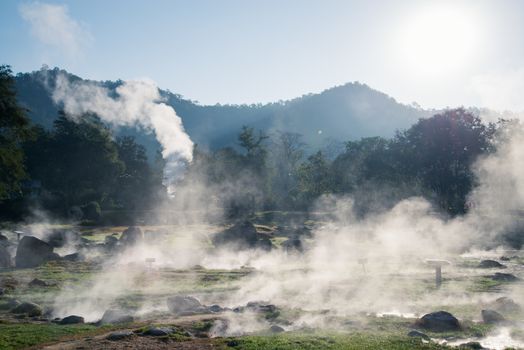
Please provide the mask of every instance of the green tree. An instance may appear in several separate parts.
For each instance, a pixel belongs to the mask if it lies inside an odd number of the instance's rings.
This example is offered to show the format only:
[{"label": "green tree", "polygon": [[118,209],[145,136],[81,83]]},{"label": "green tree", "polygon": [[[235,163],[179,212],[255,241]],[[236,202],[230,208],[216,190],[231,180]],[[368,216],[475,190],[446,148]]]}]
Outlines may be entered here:
[{"label": "green tree", "polygon": [[329,165],[328,161],[321,151],[319,151],[307,158],[307,160],[300,167],[298,172],[299,182],[297,195],[301,198],[301,201],[304,206],[309,206],[312,202],[315,199],[321,195],[330,192]]},{"label": "green tree", "polygon": [[50,133],[40,129],[36,140],[27,143],[25,147],[28,155],[28,170],[33,178],[41,181],[43,187],[60,206],[61,211],[67,210],[74,205],[81,205],[91,201],[109,203],[118,183],[117,179],[123,172],[125,164],[119,159],[118,149],[107,126],[101,123],[99,119],[92,115],[83,115],[74,120],[62,113],[55,121],[53,129]]},{"label": "green tree", "polygon": [[402,172],[404,177],[410,177],[419,179],[425,188],[434,195],[438,204],[452,215],[464,213],[466,209],[465,203],[466,197],[476,183],[471,166],[478,156],[489,150],[493,128],[485,126],[480,118],[462,108],[445,111],[427,119],[422,119],[407,130],[397,135],[394,142],[397,153],[403,166]]},{"label": "green tree", "polygon": [[21,182],[26,176],[24,165],[24,154],[22,148],[22,142],[31,137],[31,130],[29,121],[26,115],[26,110],[19,106],[17,100],[12,72],[9,66],[1,65],[0,68],[0,201],[7,199],[15,195],[19,195],[21,190]]}]

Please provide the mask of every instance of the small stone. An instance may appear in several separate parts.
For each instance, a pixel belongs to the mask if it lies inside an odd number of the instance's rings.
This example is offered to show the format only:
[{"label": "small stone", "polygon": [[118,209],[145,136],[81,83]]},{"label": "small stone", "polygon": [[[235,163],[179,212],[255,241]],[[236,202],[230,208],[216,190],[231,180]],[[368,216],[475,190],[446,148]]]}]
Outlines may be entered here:
[{"label": "small stone", "polygon": [[407,335],[410,337],[419,337],[425,340],[430,340],[430,337],[424,333],[421,332],[416,330],[411,330]]},{"label": "small stone", "polygon": [[272,325],[269,330],[270,330],[271,333],[280,333],[285,332],[285,329],[277,325]]},{"label": "small stone", "polygon": [[496,281],[500,281],[509,282],[517,281],[518,279],[517,277],[511,274],[507,273],[496,273],[490,278]]},{"label": "small stone", "polygon": [[35,278],[28,284],[31,287],[47,287],[49,284],[41,279]]},{"label": "small stone", "polygon": [[118,331],[111,333],[105,338],[112,341],[117,341],[125,339],[130,337],[133,336],[133,332],[129,331]]},{"label": "small stone", "polygon": [[152,327],[143,332],[143,335],[152,336],[166,336],[174,332],[172,328],[166,327]]},{"label": "small stone", "polygon": [[496,311],[487,309],[488,310],[482,310],[481,312],[482,318],[484,323],[489,324],[493,324],[503,322],[505,321],[505,317]]}]

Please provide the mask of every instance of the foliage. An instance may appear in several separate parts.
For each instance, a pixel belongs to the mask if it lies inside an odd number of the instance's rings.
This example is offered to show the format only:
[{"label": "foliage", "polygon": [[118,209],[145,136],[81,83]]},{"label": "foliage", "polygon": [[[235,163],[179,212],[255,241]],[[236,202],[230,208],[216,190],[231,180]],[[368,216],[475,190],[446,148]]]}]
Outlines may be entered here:
[{"label": "foliage", "polygon": [[24,155],[21,148],[21,143],[25,140],[29,138],[31,134],[29,125],[29,121],[26,116],[26,111],[19,105],[16,97],[15,82],[9,66],[1,65],[0,68],[0,201],[13,197],[21,193],[21,181],[26,178],[26,174],[23,163]]}]

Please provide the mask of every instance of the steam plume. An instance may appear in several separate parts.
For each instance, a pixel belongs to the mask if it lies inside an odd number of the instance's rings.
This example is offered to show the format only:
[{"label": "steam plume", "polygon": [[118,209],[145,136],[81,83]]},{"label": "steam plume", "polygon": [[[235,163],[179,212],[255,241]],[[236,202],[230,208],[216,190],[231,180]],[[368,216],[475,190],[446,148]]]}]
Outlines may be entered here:
[{"label": "steam plume", "polygon": [[184,130],[181,119],[172,107],[162,102],[158,87],[151,80],[136,80],[126,81],[116,89],[116,97],[111,97],[109,90],[95,83],[81,82],[72,82],[65,76],[59,75],[56,80],[56,87],[53,93],[53,99],[58,103],[63,103],[64,109],[67,114],[77,117],[88,112],[95,113],[103,120],[115,126],[139,126],[155,133],[156,137],[162,146],[162,155],[166,162],[164,173],[164,183],[168,189],[168,193],[173,194],[175,182],[180,178],[182,169],[192,160],[193,142]]}]

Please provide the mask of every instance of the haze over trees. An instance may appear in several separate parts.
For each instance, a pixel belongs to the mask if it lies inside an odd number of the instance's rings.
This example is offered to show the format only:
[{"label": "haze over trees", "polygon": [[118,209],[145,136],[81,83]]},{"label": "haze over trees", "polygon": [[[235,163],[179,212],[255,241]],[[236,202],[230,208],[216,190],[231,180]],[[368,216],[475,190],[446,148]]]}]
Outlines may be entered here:
[{"label": "haze over trees", "polygon": [[[463,215],[468,209],[468,195],[477,183],[471,168],[478,157],[494,150],[493,138],[498,127],[519,127],[514,123],[485,124],[478,116],[462,108],[443,111],[418,121],[390,137],[375,136],[346,141],[343,148],[327,156],[325,148],[309,144],[303,134],[281,130],[261,130],[254,125],[246,124],[234,130],[235,138],[223,142],[226,146],[215,148],[196,146],[194,152],[194,160],[188,167],[180,188],[199,185],[230,190],[215,190],[211,199],[225,209],[230,217],[244,216],[259,210],[309,210],[317,198],[324,194],[352,195],[358,213],[362,215],[387,208],[409,196],[423,196],[449,215]],[[94,114],[73,118],[59,111],[51,126],[31,125],[26,116],[26,111],[16,103],[14,79],[7,66],[2,71],[2,127],[2,171],[1,186],[4,215],[17,217],[37,206],[59,216],[68,217],[82,214],[84,219],[101,220],[103,213],[151,210],[168,199],[162,181],[163,163],[159,154],[151,154],[140,142],[140,137],[117,134]],[[28,75],[20,75],[18,79],[27,79]]]}]

